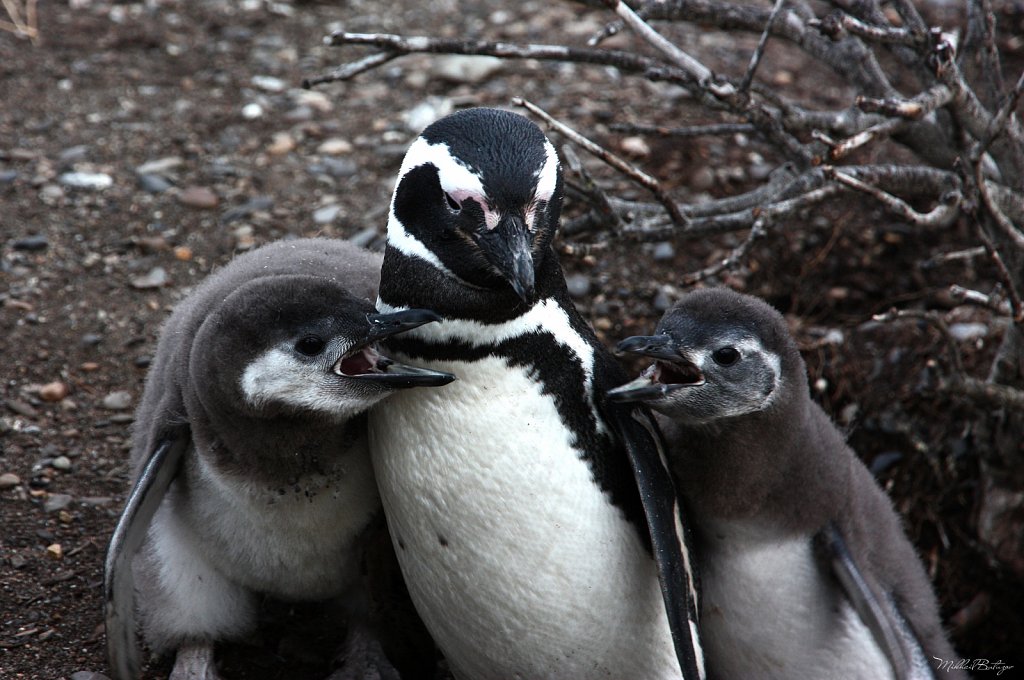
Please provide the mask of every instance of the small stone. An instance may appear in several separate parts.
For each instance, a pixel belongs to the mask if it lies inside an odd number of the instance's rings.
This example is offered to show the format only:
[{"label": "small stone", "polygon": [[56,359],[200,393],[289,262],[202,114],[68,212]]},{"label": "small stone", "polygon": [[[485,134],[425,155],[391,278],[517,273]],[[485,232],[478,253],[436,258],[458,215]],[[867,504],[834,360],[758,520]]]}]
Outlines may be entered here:
[{"label": "small stone", "polygon": [[56,560],[62,559],[63,555],[62,546],[58,543],[54,543],[46,547],[46,555],[50,558]]},{"label": "small stone", "polygon": [[243,117],[247,120],[255,120],[261,118],[264,114],[264,109],[259,103],[251,103],[244,106],[241,112]]},{"label": "small stone", "polygon": [[978,323],[954,323],[949,325],[949,332],[957,341],[964,342],[986,337],[988,335],[989,329],[986,324]]},{"label": "small stone", "polygon": [[69,512],[65,510],[58,511],[58,519],[61,523],[66,524],[70,524],[73,520],[73,515]]},{"label": "small stone", "polygon": [[778,70],[772,78],[774,85],[785,86],[791,85],[794,81],[794,74],[786,70]]},{"label": "small stone", "polygon": [[72,465],[71,460],[66,456],[58,456],[52,461],[51,466],[56,469],[62,471],[69,471]]},{"label": "small stone", "polygon": [[130,283],[133,288],[140,289],[152,289],[159,288],[167,284],[168,278],[166,270],[161,267],[156,267],[144,275],[132,278]]},{"label": "small stone", "polygon": [[328,155],[338,155],[351,153],[354,150],[352,144],[347,140],[340,138],[330,138],[321,143],[317,148],[317,153]]},{"label": "small stone", "polygon": [[313,220],[315,223],[320,225],[332,223],[337,218],[341,211],[341,207],[336,204],[332,204],[319,208],[313,212]]},{"label": "small stone", "polygon": [[59,181],[66,186],[81,189],[99,191],[110,187],[113,183],[113,178],[109,175],[105,173],[75,172],[69,172],[59,176]]},{"label": "small stone", "polygon": [[334,106],[330,98],[322,92],[311,90],[298,90],[292,98],[297,106],[305,106],[320,112],[325,113],[332,111]]},{"label": "small stone", "polygon": [[354,161],[344,158],[323,158],[320,164],[328,175],[337,178],[349,177],[355,175],[358,171],[358,166]]},{"label": "small stone", "polygon": [[48,205],[56,205],[65,195],[64,190],[59,186],[55,184],[46,184],[40,191],[40,197],[43,202]]},{"label": "small stone", "polygon": [[272,140],[268,145],[266,151],[272,155],[283,155],[295,149],[296,145],[295,139],[288,132],[278,132],[273,135]]},{"label": "small stone", "polygon": [[0,490],[5,490],[17,486],[21,483],[20,477],[13,473],[4,473],[0,475]]},{"label": "small stone", "polygon": [[212,209],[217,207],[219,200],[216,194],[210,188],[199,186],[189,186],[180,193],[179,197],[179,201],[186,206],[198,209]]},{"label": "small stone", "polygon": [[56,402],[61,400],[67,396],[69,392],[69,388],[66,384],[60,381],[55,381],[42,385],[39,389],[38,394],[41,399],[48,402]]},{"label": "small stone", "polygon": [[645,158],[649,156],[651,152],[650,146],[643,137],[636,136],[630,136],[621,140],[620,147],[626,154],[639,158]]},{"label": "small stone", "polygon": [[458,83],[479,83],[487,79],[502,67],[502,59],[490,56],[453,55],[436,58],[432,63],[432,73],[436,77]]},{"label": "small stone", "polygon": [[191,249],[185,246],[178,246],[173,249],[173,253],[176,259],[180,261],[191,261],[193,254]]},{"label": "small stone", "polygon": [[176,156],[171,156],[149,161],[135,168],[136,175],[163,175],[184,163],[183,158]]},{"label": "small stone", "polygon": [[715,175],[713,169],[707,166],[703,166],[693,173],[690,180],[691,187],[696,191],[705,191],[709,189],[713,186],[715,179]]},{"label": "small stone", "polygon": [[50,494],[44,502],[44,510],[48,513],[56,512],[65,509],[72,501],[72,496],[68,494]]},{"label": "small stone", "polygon": [[9,184],[14,182],[18,177],[17,171],[11,170],[2,170],[0,173],[0,184]]},{"label": "small stone", "polygon": [[136,367],[141,368],[146,368],[150,365],[152,361],[152,357],[148,356],[139,356],[134,359],[133,363]]},{"label": "small stone", "polygon": [[28,562],[26,558],[22,555],[18,553],[14,553],[10,555],[9,561],[12,568],[16,570],[24,567]]},{"label": "small stone", "polygon": [[14,241],[12,245],[15,250],[19,250],[33,252],[41,251],[47,249],[49,244],[46,236],[41,234],[28,236]]},{"label": "small stone", "polygon": [[279,78],[263,75],[256,75],[251,78],[251,83],[256,87],[267,92],[276,93],[283,92],[288,86],[287,82]]},{"label": "small stone", "polygon": [[81,338],[80,342],[83,347],[94,347],[102,342],[103,336],[96,333],[86,333]]},{"label": "small stone", "polygon": [[15,399],[7,399],[5,402],[8,408],[18,415],[29,418],[34,418],[38,416],[38,413],[35,408],[25,402]]},{"label": "small stone", "polygon": [[656,244],[653,250],[652,256],[655,261],[665,261],[670,260],[676,255],[672,243],[665,241]]},{"label": "small stone", "polygon": [[652,301],[654,308],[659,312],[663,313],[672,307],[674,303],[668,292],[662,287],[655,295]]},{"label": "small stone", "polygon": [[110,410],[124,410],[130,408],[132,401],[132,395],[126,391],[116,391],[107,395],[102,401],[103,408]]},{"label": "small stone", "polygon": [[408,130],[417,134],[430,124],[452,112],[454,108],[452,99],[432,96],[418,104],[404,114],[405,124]]},{"label": "small stone", "polygon": [[251,225],[241,225],[234,230],[233,234],[236,241],[236,248],[239,250],[248,250],[255,246],[256,242],[254,236],[254,231]]},{"label": "small stone", "polygon": [[360,247],[368,248],[380,235],[375,227],[366,227],[354,235],[349,239],[352,243]]},{"label": "small stone", "polygon": [[84,372],[93,372],[99,369],[100,365],[96,362],[93,362],[84,362],[78,367]]},{"label": "small stone", "polygon": [[588,276],[581,274],[574,274],[566,277],[566,283],[568,291],[572,297],[577,298],[585,297],[589,292],[591,288],[591,281]]},{"label": "small stone", "polygon": [[166,191],[173,186],[168,180],[159,175],[151,174],[143,174],[137,176],[139,186],[145,191],[149,193],[161,193]]},{"label": "small stone", "polygon": [[594,329],[601,331],[607,331],[612,329],[613,325],[612,321],[606,317],[598,317],[594,322]]}]

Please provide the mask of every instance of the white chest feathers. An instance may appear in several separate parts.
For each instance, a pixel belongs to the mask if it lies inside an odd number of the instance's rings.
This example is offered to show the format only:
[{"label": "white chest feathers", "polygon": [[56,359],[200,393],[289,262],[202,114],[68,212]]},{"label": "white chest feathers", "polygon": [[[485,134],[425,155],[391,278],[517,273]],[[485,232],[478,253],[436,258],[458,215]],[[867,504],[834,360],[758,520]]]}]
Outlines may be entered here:
[{"label": "white chest feathers", "polygon": [[460,379],[442,388],[401,392],[370,416],[371,449],[386,515],[402,569],[417,609],[460,679],[670,678],[679,676],[653,561],[643,547],[637,531],[601,491],[559,417],[553,400],[525,370],[494,357],[472,362],[430,362],[430,367],[455,373]]},{"label": "white chest feathers", "polygon": [[355,541],[380,507],[365,439],[354,443],[328,473],[307,475],[289,483],[282,480],[280,489],[258,487],[250,483],[221,475],[202,461],[189,479],[194,489],[187,511],[178,514],[179,529],[166,532],[182,543],[197,543],[197,549],[228,579],[249,589],[288,599],[321,599],[339,595],[351,584],[356,566]]},{"label": "white chest feathers", "polygon": [[813,554],[810,537],[782,537],[772,534],[771,529],[746,523],[706,522],[700,527],[704,538],[699,555],[704,595],[702,626],[705,655],[710,675],[720,679],[771,678],[798,680],[837,678],[856,680],[883,680],[891,677],[891,666],[869,631],[827,573],[822,572]]}]

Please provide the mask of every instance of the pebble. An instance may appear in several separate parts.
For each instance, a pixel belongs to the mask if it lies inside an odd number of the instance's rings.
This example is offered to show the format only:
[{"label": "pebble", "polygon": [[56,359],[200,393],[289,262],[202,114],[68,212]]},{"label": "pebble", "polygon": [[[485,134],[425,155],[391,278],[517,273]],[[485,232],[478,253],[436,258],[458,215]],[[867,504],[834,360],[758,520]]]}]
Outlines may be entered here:
[{"label": "pebble", "polygon": [[82,336],[80,341],[82,346],[86,347],[90,347],[98,345],[102,341],[103,337],[99,334],[93,333],[87,333]]},{"label": "pebble", "polygon": [[50,558],[56,560],[62,559],[63,555],[62,546],[58,543],[54,543],[46,547],[46,555]]},{"label": "pebble", "polygon": [[503,60],[496,57],[486,56],[452,55],[435,59],[432,63],[431,73],[436,77],[458,83],[480,83],[488,78],[501,68]]},{"label": "pebble", "polygon": [[964,322],[960,323],[954,323],[949,325],[949,332],[957,341],[964,342],[986,337],[989,331],[988,326],[981,323]]},{"label": "pebble", "polygon": [[266,151],[272,155],[283,155],[295,149],[296,145],[295,139],[288,132],[278,132],[273,135],[272,140],[267,146]]},{"label": "pebble", "polygon": [[69,680],[111,680],[108,676],[101,673],[90,671],[79,671],[72,674],[71,675]]},{"label": "pebble", "polygon": [[48,205],[55,205],[63,198],[65,194],[63,189],[59,186],[55,184],[46,184],[40,191],[40,197],[42,201]]},{"label": "pebble", "polygon": [[665,241],[655,244],[653,251],[652,256],[655,261],[664,261],[671,260],[675,255],[675,251],[672,243]]},{"label": "pebble", "polygon": [[180,193],[179,197],[179,201],[186,206],[198,209],[212,209],[217,207],[219,200],[216,194],[210,188],[199,186],[189,186]]},{"label": "pebble", "polygon": [[154,267],[151,271],[144,275],[132,278],[130,284],[133,288],[140,289],[152,289],[159,288],[167,284],[168,278],[166,270],[161,267]]},{"label": "pebble", "polygon": [[319,208],[313,212],[313,221],[318,225],[328,224],[335,221],[335,220],[341,212],[341,207],[336,204],[332,204]]},{"label": "pebble", "polygon": [[48,513],[56,512],[65,509],[72,501],[72,496],[68,494],[50,494],[44,502],[44,511]]},{"label": "pebble", "polygon": [[4,170],[0,172],[0,184],[6,184],[13,183],[18,177],[17,171],[11,170]]},{"label": "pebble", "polygon": [[136,175],[163,175],[184,163],[184,160],[178,156],[169,156],[147,162],[135,168]]},{"label": "pebble", "polygon": [[140,188],[149,193],[161,193],[166,191],[173,186],[169,181],[160,175],[152,174],[139,174],[137,178]]},{"label": "pebble", "polygon": [[250,82],[257,88],[267,92],[276,93],[283,92],[288,86],[287,82],[277,77],[262,75],[256,75],[252,77]]},{"label": "pebble", "polygon": [[352,243],[360,247],[369,248],[374,241],[379,237],[379,233],[375,227],[366,227],[354,235],[349,239]]},{"label": "pebble", "polygon": [[664,288],[660,288],[653,298],[652,303],[656,310],[663,313],[672,307],[674,303],[670,295]]},{"label": "pebble", "polygon": [[77,172],[69,172],[59,176],[60,183],[73,188],[92,190],[102,190],[110,187],[113,183],[113,179],[109,174],[103,173]]},{"label": "pebble", "polygon": [[107,395],[102,401],[103,408],[110,410],[124,410],[130,408],[132,401],[132,395],[126,391],[116,391]]},{"label": "pebble", "polygon": [[572,297],[577,298],[585,297],[589,292],[591,288],[591,281],[588,276],[581,274],[574,274],[566,277],[566,283],[568,291]]},{"label": "pebble", "polygon": [[10,410],[19,415],[29,418],[34,418],[38,416],[38,412],[28,403],[15,399],[7,399],[5,403]]},{"label": "pebble", "polygon": [[248,250],[254,247],[256,244],[253,227],[250,225],[241,225],[235,229],[233,233],[236,243],[237,250]]},{"label": "pebble", "polygon": [[251,103],[244,106],[241,112],[243,117],[247,120],[255,120],[261,118],[264,114],[264,109],[259,103]]},{"label": "pebble", "polygon": [[713,185],[715,181],[715,175],[713,169],[707,166],[703,166],[696,171],[691,177],[690,182],[690,186],[696,191],[704,191],[710,189]]},{"label": "pebble", "polygon": [[222,215],[220,219],[222,224],[227,224],[249,216],[255,212],[268,210],[273,207],[274,203],[273,198],[269,196],[257,196],[244,203],[226,210]]},{"label": "pebble", "polygon": [[85,145],[78,145],[67,148],[61,151],[58,156],[59,161],[67,167],[77,162],[85,160],[88,154],[89,147]]},{"label": "pebble", "polygon": [[58,470],[63,471],[69,471],[72,466],[71,460],[66,456],[58,456],[51,463],[52,467]]},{"label": "pebble", "polygon": [[46,236],[39,234],[37,235],[31,235],[14,241],[12,245],[15,250],[19,250],[33,252],[41,251],[47,249],[49,244]]},{"label": "pebble", "polygon": [[60,381],[55,381],[42,385],[39,389],[38,394],[41,399],[48,402],[56,402],[61,400],[67,396],[69,392],[69,388],[66,384]]},{"label": "pebble", "polygon": [[313,90],[299,90],[291,97],[297,106],[303,106],[308,107],[320,112],[325,113],[332,111],[334,106],[332,101],[328,96],[321,92]]},{"label": "pebble", "polygon": [[454,107],[451,99],[439,97],[429,97],[425,100],[404,113],[405,127],[410,131],[418,134],[428,125],[452,112]]},{"label": "pebble", "polygon": [[0,490],[5,490],[16,486],[20,484],[21,480],[19,476],[13,473],[4,473],[0,475]]},{"label": "pebble", "polygon": [[317,153],[328,155],[338,155],[351,153],[353,150],[353,146],[348,140],[340,138],[330,138],[321,143],[317,148]]},{"label": "pebble", "polygon": [[318,165],[318,170],[322,168],[324,172],[332,177],[339,178],[349,177],[355,175],[358,171],[358,166],[354,161],[344,158],[323,158]]},{"label": "pebble", "polygon": [[645,158],[649,156],[651,152],[650,146],[643,137],[635,136],[630,136],[621,140],[620,147],[626,154],[639,158]]}]

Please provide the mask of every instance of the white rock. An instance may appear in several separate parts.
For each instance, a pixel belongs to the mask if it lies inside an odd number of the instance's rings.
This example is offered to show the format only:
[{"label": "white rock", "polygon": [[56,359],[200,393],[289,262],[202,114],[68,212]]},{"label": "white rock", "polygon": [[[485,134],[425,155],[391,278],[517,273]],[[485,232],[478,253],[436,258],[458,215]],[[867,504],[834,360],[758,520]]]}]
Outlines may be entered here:
[{"label": "white rock", "polygon": [[267,92],[276,93],[282,92],[289,86],[284,80],[272,76],[260,75],[256,75],[251,78],[251,83],[256,87]]},{"label": "white rock", "polygon": [[451,113],[454,109],[451,99],[439,97],[430,97],[405,113],[404,117],[406,126],[408,130],[417,134],[433,122]]},{"label": "white rock", "polygon": [[459,83],[479,83],[485,80],[501,68],[503,60],[497,57],[485,56],[451,55],[436,59],[433,63],[432,72],[435,77]]},{"label": "white rock", "polygon": [[259,103],[251,103],[246,105],[242,109],[242,117],[248,120],[254,120],[260,118],[264,115],[264,109]]},{"label": "white rock", "polygon": [[109,175],[105,173],[75,172],[71,172],[60,175],[59,180],[64,185],[76,188],[92,190],[102,190],[110,187],[113,183],[113,178]]}]

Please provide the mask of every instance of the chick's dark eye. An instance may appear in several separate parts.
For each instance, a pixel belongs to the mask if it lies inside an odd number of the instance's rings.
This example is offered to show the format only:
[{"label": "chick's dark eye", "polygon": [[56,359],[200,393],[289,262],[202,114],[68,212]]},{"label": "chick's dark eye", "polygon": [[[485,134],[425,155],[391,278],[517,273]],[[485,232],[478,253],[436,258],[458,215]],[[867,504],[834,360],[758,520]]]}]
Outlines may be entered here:
[{"label": "chick's dark eye", "polygon": [[740,353],[736,348],[729,346],[716,349],[712,355],[712,359],[718,364],[722,366],[729,366],[735,364],[740,358]]},{"label": "chick's dark eye", "polygon": [[300,353],[307,356],[315,356],[321,353],[324,349],[326,345],[325,341],[320,337],[313,335],[309,335],[300,339],[295,345],[295,349]]},{"label": "chick's dark eye", "polygon": [[444,191],[444,195],[448,206],[452,211],[457,212],[461,210],[461,205],[451,195]]}]

